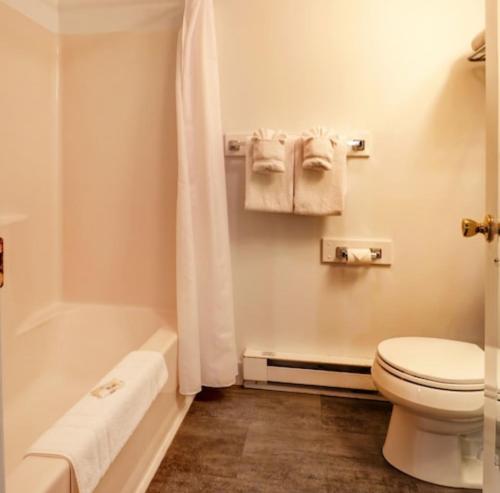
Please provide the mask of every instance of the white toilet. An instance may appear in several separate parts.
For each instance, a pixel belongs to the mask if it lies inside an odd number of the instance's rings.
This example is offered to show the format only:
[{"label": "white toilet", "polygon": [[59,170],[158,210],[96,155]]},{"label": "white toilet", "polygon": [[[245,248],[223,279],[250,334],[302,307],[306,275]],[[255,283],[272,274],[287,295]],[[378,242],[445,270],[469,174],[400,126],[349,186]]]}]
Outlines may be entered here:
[{"label": "white toilet", "polygon": [[379,391],[394,405],[383,453],[387,461],[398,469],[419,479],[444,486],[466,488],[482,488],[482,435],[484,392],[484,351],[474,344],[443,339],[419,337],[403,337],[386,340],[379,344],[371,375]]}]

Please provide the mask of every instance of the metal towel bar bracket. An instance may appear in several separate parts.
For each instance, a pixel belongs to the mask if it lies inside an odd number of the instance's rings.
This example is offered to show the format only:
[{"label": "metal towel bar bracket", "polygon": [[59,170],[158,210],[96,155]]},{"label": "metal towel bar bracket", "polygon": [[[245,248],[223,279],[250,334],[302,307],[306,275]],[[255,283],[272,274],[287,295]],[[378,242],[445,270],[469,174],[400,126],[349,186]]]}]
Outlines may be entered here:
[{"label": "metal towel bar bracket", "polygon": [[241,150],[242,146],[246,145],[245,144],[245,143],[238,140],[235,140],[233,139],[228,141],[228,150],[232,152],[237,152]]}]

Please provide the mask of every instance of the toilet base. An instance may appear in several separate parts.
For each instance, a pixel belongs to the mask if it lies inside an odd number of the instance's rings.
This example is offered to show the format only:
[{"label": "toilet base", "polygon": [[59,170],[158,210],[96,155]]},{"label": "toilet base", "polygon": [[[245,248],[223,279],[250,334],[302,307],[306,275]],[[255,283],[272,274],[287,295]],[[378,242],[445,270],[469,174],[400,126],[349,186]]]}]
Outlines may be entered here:
[{"label": "toilet base", "polygon": [[390,464],[401,471],[418,479],[443,486],[461,488],[480,489],[482,485],[482,463],[481,459],[482,445],[482,420],[462,421],[447,422],[416,415],[397,405],[394,405],[387,435],[383,450],[383,455]]}]

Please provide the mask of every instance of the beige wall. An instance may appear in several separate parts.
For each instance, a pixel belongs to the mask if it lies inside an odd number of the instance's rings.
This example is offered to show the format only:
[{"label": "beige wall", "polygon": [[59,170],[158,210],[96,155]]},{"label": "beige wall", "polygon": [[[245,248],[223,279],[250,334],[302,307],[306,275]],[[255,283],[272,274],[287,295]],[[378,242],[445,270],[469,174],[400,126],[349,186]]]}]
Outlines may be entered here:
[{"label": "beige wall", "polygon": [[[261,126],[275,126],[296,132],[321,123],[345,132],[355,129],[371,131],[375,142],[371,160],[349,161],[350,188],[346,214],[339,218],[318,219],[243,212],[242,163],[227,162],[234,267],[237,323],[240,346],[361,356],[370,355],[377,341],[393,335],[422,334],[477,340],[482,338],[482,240],[463,241],[457,227],[461,216],[483,216],[484,134],[483,121],[484,69],[464,61],[470,39],[483,25],[482,3],[477,0],[443,0],[428,2],[401,0],[216,0],[225,129],[246,131]],[[61,157],[63,188],[59,187],[56,96],[57,82],[57,38],[0,4],[0,60],[3,66],[0,105],[2,109],[0,159],[9,181],[1,180],[0,213],[26,215],[28,220],[1,228],[9,243],[5,312],[13,316],[11,327],[17,326],[34,311],[63,297],[67,300],[142,305],[174,309],[175,126],[174,101],[175,28],[141,32],[64,36],[61,42]],[[319,239],[326,235],[367,238],[386,237],[394,240],[395,262],[390,269],[348,269],[319,264]],[[64,245],[64,276],[59,275],[60,244]],[[62,190],[63,208],[57,208]]]},{"label": "beige wall", "polygon": [[87,35],[62,36],[62,157],[64,164],[64,298],[73,301],[142,305],[175,310],[175,216],[176,186],[175,79],[175,51],[177,28],[160,30]]},{"label": "beige wall", "polygon": [[8,355],[9,344],[17,327],[38,310],[45,308],[60,298],[60,242],[59,171],[57,159],[56,138],[57,38],[0,2],[0,65],[1,69],[0,92],[0,235],[6,239],[6,287],[1,291],[2,303],[2,332]]},{"label": "beige wall", "polygon": [[175,213],[176,191],[175,72],[175,50],[178,21],[141,23],[141,28],[125,32],[71,35],[59,35],[50,32],[25,16],[0,2],[0,62],[2,69],[0,88],[0,160],[2,172],[0,183],[0,233],[6,240],[6,286],[3,292],[2,326],[7,358],[17,333],[34,326],[39,319],[51,315],[59,302],[107,303],[150,307],[170,311],[175,311]]},{"label": "beige wall", "polygon": [[[374,149],[370,160],[349,160],[349,190],[345,215],[324,219],[245,212],[243,208],[243,167],[240,161],[227,161],[237,324],[240,347],[299,352],[369,357],[380,340],[392,336],[423,335],[481,341],[483,336],[482,239],[462,240],[458,224],[462,216],[482,217],[484,213],[484,67],[465,62],[470,40],[484,25],[483,3],[477,0],[253,0],[216,0],[224,127],[232,131],[249,131],[265,125],[297,132],[316,125],[327,125],[345,133],[358,129],[372,132]],[[326,236],[353,238],[388,238],[394,240],[395,262],[390,268],[346,268],[319,264],[320,238]]]}]

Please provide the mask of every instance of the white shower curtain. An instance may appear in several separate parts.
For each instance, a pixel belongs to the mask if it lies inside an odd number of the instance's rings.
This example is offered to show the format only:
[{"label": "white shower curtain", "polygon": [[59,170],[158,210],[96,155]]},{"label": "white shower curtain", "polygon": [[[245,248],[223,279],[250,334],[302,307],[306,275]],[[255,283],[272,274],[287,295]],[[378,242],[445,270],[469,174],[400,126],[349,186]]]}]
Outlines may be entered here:
[{"label": "white shower curtain", "polygon": [[198,393],[203,385],[213,387],[224,387],[234,384],[237,371],[237,361],[234,324],[224,160],[214,16],[212,0],[186,0],[183,24],[178,43],[177,66],[177,109],[179,166],[178,174],[177,225],[177,301],[179,344],[179,370],[180,392],[187,395]]}]

